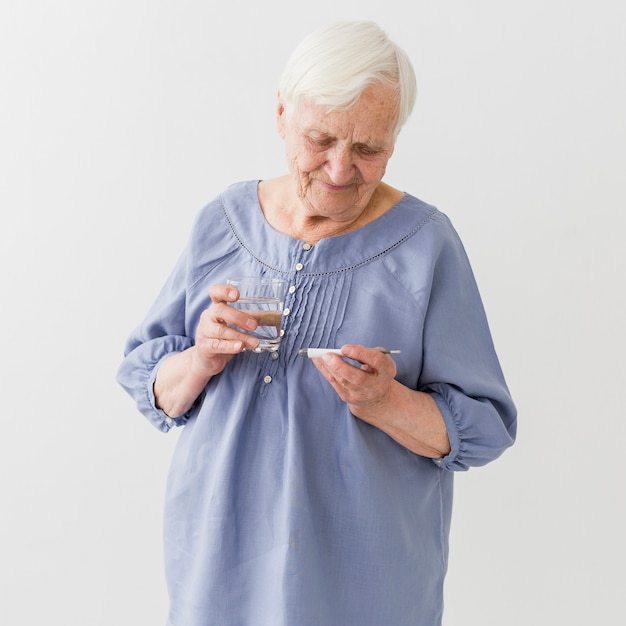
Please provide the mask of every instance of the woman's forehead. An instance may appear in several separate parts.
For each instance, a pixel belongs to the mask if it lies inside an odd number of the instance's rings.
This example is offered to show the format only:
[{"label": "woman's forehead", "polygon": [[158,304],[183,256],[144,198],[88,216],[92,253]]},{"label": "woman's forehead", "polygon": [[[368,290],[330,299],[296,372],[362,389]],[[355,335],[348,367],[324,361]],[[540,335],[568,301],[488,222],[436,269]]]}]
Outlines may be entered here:
[{"label": "woman's forehead", "polygon": [[397,103],[394,98],[365,95],[354,104],[346,108],[333,108],[315,102],[309,99],[303,100],[290,117],[300,133],[316,133],[331,136],[338,136],[356,133],[360,136],[360,140],[370,143],[382,143],[387,141],[389,135],[394,133],[398,110]]}]

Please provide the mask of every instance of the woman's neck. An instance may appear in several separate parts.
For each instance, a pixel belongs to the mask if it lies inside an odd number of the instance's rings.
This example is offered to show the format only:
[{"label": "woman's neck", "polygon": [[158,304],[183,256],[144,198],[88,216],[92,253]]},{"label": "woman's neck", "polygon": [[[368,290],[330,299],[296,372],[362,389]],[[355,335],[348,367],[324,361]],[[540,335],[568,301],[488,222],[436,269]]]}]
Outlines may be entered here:
[{"label": "woman's neck", "polygon": [[384,214],[404,196],[402,192],[384,183],[380,183],[364,210],[353,216],[348,215],[345,219],[334,219],[330,216],[316,215],[307,210],[293,189],[293,182],[290,176],[260,182],[258,189],[258,197],[261,208],[268,223],[276,230],[297,239],[313,245],[322,239],[341,235],[362,227]]}]

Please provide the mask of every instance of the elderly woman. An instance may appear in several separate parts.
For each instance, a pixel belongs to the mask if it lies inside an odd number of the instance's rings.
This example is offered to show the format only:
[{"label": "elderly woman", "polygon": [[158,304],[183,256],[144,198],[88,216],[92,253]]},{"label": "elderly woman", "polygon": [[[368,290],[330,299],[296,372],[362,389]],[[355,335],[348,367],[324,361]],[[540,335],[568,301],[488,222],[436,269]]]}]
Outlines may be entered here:
[{"label": "elderly woman", "polygon": [[[415,197],[381,182],[398,134],[416,99],[414,73],[407,57],[374,23],[341,23],[308,36],[291,56],[278,87],[277,126],[285,143],[289,174],[278,179],[235,183],[200,212],[185,251],[145,319],[129,339],[118,377],[147,418],[162,431],[182,426],[167,486],[165,521],[165,559],[171,605],[168,626],[248,625],[255,626],[432,626],[441,623],[454,471],[485,464],[499,456],[515,439],[516,413],[498,362],[481,301],[463,246],[446,216]],[[253,330],[258,322],[232,305],[240,294],[225,281],[235,275],[283,278],[288,284],[279,351],[255,352],[259,340],[241,329]],[[298,354],[307,347],[340,347],[342,352],[308,360]],[[383,353],[382,347],[402,350],[397,356]]]}]

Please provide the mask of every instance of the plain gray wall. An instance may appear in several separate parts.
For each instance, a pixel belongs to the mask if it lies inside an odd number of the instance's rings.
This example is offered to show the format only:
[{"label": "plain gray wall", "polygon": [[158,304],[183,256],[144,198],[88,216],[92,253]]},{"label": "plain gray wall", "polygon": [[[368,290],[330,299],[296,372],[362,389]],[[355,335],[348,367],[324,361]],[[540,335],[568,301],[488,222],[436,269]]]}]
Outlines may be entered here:
[{"label": "plain gray wall", "polygon": [[484,299],[499,355],[520,412],[518,444],[495,463],[457,476],[445,625],[482,626],[623,623],[624,503],[625,278],[624,231],[626,157],[625,2],[534,0],[518,2],[320,0],[309,5],[277,0],[218,3],[205,1],[73,0],[5,0],[0,7],[0,246],[2,281],[2,434],[0,438],[0,623],[15,626],[49,623],[83,626],[163,624],[167,605],[161,562],[161,507],[167,469],[177,434],[162,435],[148,424],[114,380],[126,336],[145,313],[184,245],[197,210],[233,181],[285,173],[283,147],[275,131],[274,111],[277,80],[289,51],[312,29],[340,19],[375,19],[409,52],[418,74],[419,98],[413,117],[401,134],[386,180],[432,203],[450,216],[466,244]]}]

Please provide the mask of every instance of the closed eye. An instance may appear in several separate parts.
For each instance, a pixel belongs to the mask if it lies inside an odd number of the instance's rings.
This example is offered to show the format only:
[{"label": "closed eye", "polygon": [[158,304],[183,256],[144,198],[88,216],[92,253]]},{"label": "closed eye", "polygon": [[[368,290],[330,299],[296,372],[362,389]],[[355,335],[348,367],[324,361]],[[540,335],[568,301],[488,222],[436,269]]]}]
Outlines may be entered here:
[{"label": "closed eye", "polygon": [[376,155],[380,153],[380,150],[377,148],[365,145],[358,145],[357,148],[358,152],[364,156],[372,156]]},{"label": "closed eye", "polygon": [[315,146],[319,148],[327,148],[331,146],[334,142],[333,139],[329,138],[319,138],[321,139],[310,138],[310,142]]}]

